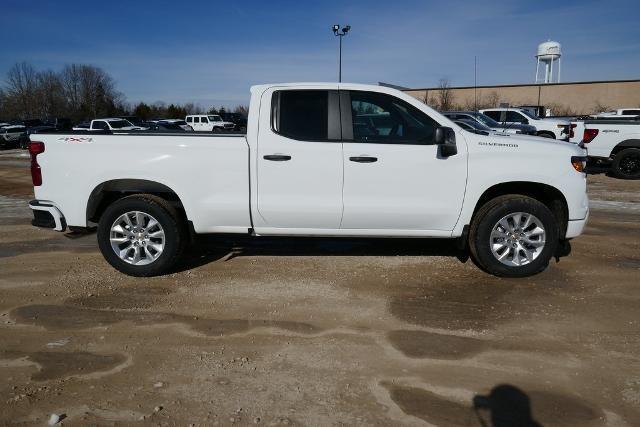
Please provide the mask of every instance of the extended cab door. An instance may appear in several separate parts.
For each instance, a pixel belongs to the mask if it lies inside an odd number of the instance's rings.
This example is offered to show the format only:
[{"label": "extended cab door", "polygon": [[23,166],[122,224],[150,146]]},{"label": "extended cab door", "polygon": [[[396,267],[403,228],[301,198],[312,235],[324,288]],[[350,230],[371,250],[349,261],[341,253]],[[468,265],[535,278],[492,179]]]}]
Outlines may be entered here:
[{"label": "extended cab door", "polygon": [[394,235],[448,235],[455,225],[460,214],[465,191],[467,175],[467,145],[459,133],[457,144],[458,153],[448,157],[443,157],[434,141],[435,130],[440,124],[416,106],[393,95],[382,93],[362,91],[341,91],[343,122],[344,181],[343,198],[344,208],[341,229],[377,230],[369,234]]},{"label": "extended cab door", "polygon": [[304,88],[272,88],[265,91],[260,101],[259,131],[257,151],[257,215],[253,219],[255,231],[259,234],[325,234],[330,230],[339,230],[342,211],[343,164],[337,84],[335,90],[327,89],[325,84],[324,89]]}]

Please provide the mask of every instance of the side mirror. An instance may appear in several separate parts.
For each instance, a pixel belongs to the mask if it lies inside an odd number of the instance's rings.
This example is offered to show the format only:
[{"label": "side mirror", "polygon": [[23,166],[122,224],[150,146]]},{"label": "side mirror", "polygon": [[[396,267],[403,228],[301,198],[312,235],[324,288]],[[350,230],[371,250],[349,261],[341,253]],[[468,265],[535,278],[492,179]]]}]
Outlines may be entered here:
[{"label": "side mirror", "polygon": [[457,154],[457,150],[456,141],[455,131],[451,128],[447,127],[439,127],[435,129],[435,135],[434,139],[439,151],[440,156],[444,157],[448,157]]}]

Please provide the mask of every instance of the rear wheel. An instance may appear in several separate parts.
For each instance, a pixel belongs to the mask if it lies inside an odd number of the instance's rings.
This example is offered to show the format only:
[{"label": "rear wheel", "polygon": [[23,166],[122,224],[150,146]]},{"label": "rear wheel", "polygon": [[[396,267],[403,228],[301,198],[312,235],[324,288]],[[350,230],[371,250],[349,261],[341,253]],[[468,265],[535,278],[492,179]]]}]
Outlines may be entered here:
[{"label": "rear wheel", "polygon": [[159,275],[169,272],[175,265],[185,247],[186,233],[185,228],[175,208],[162,198],[151,195],[142,194],[123,198],[115,202],[107,208],[100,220],[98,228],[98,244],[105,259],[116,269],[131,276],[152,276]]},{"label": "rear wheel", "polygon": [[640,179],[640,149],[636,148],[627,148],[616,154],[613,160],[612,167],[613,172],[616,177],[624,179]]},{"label": "rear wheel", "polygon": [[490,274],[507,277],[525,277],[541,272],[547,267],[558,243],[558,227],[553,213],[542,203],[529,197],[520,195],[505,195],[492,200],[483,206],[474,217],[470,228],[469,243],[472,258],[477,265]]}]

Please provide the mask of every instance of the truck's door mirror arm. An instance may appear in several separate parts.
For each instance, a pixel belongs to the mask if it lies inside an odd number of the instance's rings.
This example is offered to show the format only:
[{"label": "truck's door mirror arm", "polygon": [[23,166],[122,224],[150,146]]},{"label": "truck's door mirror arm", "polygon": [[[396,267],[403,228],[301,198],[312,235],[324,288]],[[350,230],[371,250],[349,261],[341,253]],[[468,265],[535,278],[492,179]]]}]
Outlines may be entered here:
[{"label": "truck's door mirror arm", "polygon": [[456,138],[455,133],[453,129],[449,127],[444,127],[442,126],[435,129],[434,141],[438,148],[439,155],[443,157],[449,157],[457,154]]}]

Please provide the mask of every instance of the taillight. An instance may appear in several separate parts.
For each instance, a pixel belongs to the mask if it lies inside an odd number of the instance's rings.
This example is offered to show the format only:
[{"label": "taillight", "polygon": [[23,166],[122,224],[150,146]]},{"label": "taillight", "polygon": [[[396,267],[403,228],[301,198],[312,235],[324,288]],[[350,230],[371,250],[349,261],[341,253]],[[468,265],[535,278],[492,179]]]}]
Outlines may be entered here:
[{"label": "taillight", "polygon": [[590,142],[598,135],[599,131],[598,129],[589,129],[585,128],[584,130],[583,139],[582,143],[588,143]]},{"label": "taillight", "polygon": [[586,168],[587,160],[587,158],[583,156],[573,156],[572,155],[571,160],[572,165],[576,171],[580,172],[584,172]]},{"label": "taillight", "polygon": [[31,158],[31,171],[32,181],[34,186],[38,186],[42,185],[42,178],[41,169],[37,161],[37,155],[43,153],[45,150],[45,146],[43,142],[33,141],[29,143],[28,148]]},{"label": "taillight", "polygon": [[574,138],[575,135],[574,130],[577,126],[577,124],[575,123],[571,123],[570,125],[569,134],[569,138]]}]

